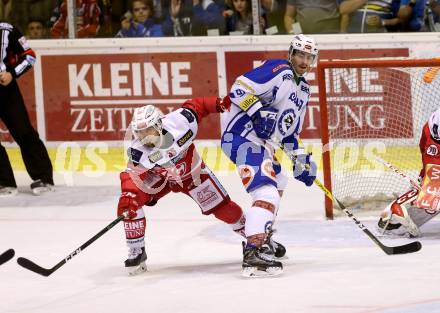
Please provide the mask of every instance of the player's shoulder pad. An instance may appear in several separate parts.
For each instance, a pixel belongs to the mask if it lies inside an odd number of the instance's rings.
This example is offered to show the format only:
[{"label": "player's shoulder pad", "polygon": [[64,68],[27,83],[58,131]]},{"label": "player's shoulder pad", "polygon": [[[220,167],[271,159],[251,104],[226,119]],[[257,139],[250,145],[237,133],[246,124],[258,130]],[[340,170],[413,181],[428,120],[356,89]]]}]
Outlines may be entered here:
[{"label": "player's shoulder pad", "polygon": [[186,108],[182,108],[180,111],[180,114],[184,116],[190,124],[196,121],[196,118],[192,110]]},{"label": "player's shoulder pad", "polygon": [[165,115],[165,118],[163,119],[163,123],[167,123],[166,124],[174,129],[178,129],[182,127],[188,127],[188,124],[190,124],[191,117],[190,112],[184,112],[185,110],[189,111],[187,109],[183,108],[179,108]]},{"label": "player's shoulder pad", "polygon": [[279,59],[275,59],[271,60],[268,60],[258,67],[242,75],[254,82],[261,84],[263,84],[271,80],[275,77],[286,71],[292,72],[289,62],[287,60]]}]

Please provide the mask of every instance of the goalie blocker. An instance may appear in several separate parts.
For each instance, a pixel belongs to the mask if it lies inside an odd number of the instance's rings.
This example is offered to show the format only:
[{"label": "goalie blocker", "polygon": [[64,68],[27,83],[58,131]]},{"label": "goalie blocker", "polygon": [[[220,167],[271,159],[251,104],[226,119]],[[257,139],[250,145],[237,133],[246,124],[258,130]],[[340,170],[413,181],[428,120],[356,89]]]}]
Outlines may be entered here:
[{"label": "goalie blocker", "polygon": [[382,213],[378,223],[379,230],[384,234],[391,234],[403,236],[417,237],[421,235],[419,227],[426,223],[440,213],[440,165],[431,164],[427,164],[425,168],[425,173],[420,190],[413,189],[405,193],[388,205]]}]

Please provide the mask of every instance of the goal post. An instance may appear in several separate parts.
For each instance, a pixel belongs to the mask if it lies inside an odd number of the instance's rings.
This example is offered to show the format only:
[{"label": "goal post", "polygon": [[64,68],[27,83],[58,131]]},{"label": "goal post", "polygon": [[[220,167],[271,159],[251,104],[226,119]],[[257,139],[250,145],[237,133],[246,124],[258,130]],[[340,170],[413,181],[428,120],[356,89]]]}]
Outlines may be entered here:
[{"label": "goal post", "polygon": [[[409,184],[375,160],[375,156],[382,158],[402,169],[416,181],[422,164],[418,146],[422,128],[433,111],[440,107],[440,59],[388,59],[374,60],[365,60],[343,60],[319,61],[317,68],[317,79],[318,83],[324,184],[335,196],[349,208],[368,209],[383,209],[388,202],[409,189]],[[335,213],[332,201],[326,197],[325,202],[326,217],[332,220]]]}]

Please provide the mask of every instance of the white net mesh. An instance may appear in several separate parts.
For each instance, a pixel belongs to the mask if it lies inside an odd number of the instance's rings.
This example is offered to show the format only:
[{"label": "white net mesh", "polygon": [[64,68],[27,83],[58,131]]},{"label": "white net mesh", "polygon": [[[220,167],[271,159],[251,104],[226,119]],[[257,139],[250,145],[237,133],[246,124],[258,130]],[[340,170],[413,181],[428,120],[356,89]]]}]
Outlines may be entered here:
[{"label": "white net mesh", "polygon": [[326,96],[327,100],[332,186],[334,195],[348,207],[366,209],[383,209],[390,200],[409,189],[409,183],[376,161],[375,156],[379,156],[402,170],[416,181],[422,164],[418,146],[422,128],[432,112],[440,106],[440,74],[434,75],[432,81],[428,82],[429,74],[435,74],[437,68],[415,67],[394,67],[376,68],[367,66],[362,68],[334,68],[326,69]]}]

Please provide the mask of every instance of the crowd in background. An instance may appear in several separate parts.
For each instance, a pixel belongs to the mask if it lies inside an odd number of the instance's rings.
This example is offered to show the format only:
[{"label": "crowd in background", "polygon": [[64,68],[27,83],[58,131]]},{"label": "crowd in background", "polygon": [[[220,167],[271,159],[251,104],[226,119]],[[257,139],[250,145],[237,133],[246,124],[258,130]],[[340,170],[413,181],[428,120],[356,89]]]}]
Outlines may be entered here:
[{"label": "crowd in background", "polygon": [[[106,37],[149,37],[174,36],[235,35],[253,34],[252,0],[127,0],[123,1],[107,0],[76,0],[76,12],[77,38]],[[314,34],[337,33],[409,32],[426,31],[440,31],[440,0],[260,0],[261,7],[259,21],[260,33],[270,35],[295,33]],[[68,38],[68,25],[67,0],[0,0],[0,20],[12,23],[20,28],[29,39]]]}]

